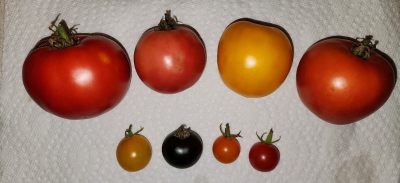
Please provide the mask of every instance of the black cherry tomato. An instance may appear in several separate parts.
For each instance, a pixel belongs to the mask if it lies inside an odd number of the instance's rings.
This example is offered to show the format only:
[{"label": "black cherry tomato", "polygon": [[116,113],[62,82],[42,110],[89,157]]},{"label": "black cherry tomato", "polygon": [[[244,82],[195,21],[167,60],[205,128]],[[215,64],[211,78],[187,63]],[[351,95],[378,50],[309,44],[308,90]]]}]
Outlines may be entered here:
[{"label": "black cherry tomato", "polygon": [[182,168],[187,168],[193,165],[199,160],[202,153],[203,147],[202,140],[199,134],[189,128],[190,127],[186,128],[185,125],[181,125],[178,129],[169,134],[165,139],[162,145],[162,152],[163,156],[167,163],[174,167],[184,169]]}]

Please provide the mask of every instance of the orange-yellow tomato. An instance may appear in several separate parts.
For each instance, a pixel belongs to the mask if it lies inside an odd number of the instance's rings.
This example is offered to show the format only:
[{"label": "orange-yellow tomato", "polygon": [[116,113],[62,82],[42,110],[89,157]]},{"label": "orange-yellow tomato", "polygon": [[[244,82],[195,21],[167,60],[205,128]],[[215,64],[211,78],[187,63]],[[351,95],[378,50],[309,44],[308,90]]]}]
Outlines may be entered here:
[{"label": "orange-yellow tomato", "polygon": [[287,76],[291,67],[293,58],[293,48],[291,40],[288,34],[282,27],[272,24],[257,21],[249,19],[241,19],[230,24],[223,33],[220,39],[218,49],[218,67],[220,75],[223,81],[229,88],[243,96],[250,97],[263,97],[275,91],[283,82]]},{"label": "orange-yellow tomato", "polygon": [[240,153],[240,145],[238,141],[235,137],[228,137],[220,136],[214,141],[212,149],[214,156],[219,162],[224,163],[226,164],[231,163],[237,159]]},{"label": "orange-yellow tomato", "polygon": [[152,150],[151,145],[147,138],[142,135],[138,134],[133,134],[133,135],[123,138],[118,145],[117,148],[116,152],[117,160],[120,166],[127,171],[132,172],[138,171],[146,167],[150,160],[152,155]]}]

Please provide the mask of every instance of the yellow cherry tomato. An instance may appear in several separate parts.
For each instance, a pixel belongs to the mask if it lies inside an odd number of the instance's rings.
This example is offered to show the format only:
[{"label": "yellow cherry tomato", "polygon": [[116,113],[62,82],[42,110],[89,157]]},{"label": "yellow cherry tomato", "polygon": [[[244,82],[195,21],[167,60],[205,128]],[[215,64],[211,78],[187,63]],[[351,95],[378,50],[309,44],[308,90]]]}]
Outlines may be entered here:
[{"label": "yellow cherry tomato", "polygon": [[220,75],[223,81],[229,88],[243,96],[250,97],[263,97],[275,91],[283,82],[287,76],[291,67],[293,58],[293,48],[291,40],[288,34],[282,27],[272,24],[249,19],[240,19],[230,24],[223,33],[220,39],[218,47],[218,67]]},{"label": "yellow cherry tomato", "polygon": [[145,136],[139,134],[139,132],[143,130],[143,128],[133,134],[131,130],[132,125],[125,131],[125,136],[120,142],[117,147],[116,154],[117,160],[119,164],[123,169],[127,171],[132,172],[138,171],[146,167],[150,160],[152,155],[152,148],[150,143]]}]

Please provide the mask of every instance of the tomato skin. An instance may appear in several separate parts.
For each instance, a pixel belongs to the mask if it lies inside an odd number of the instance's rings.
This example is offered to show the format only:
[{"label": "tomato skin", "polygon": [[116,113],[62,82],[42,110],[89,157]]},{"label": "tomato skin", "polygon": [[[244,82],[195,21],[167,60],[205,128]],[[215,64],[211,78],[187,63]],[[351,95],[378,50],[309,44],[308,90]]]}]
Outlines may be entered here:
[{"label": "tomato skin", "polygon": [[169,94],[180,92],[187,89],[197,82],[201,75],[205,67],[206,61],[206,52],[205,47],[200,37],[194,29],[184,25],[176,25],[175,29],[161,31],[154,28],[148,30],[144,32],[137,44],[134,53],[134,62],[135,68],[140,79],[149,87],[157,92]]},{"label": "tomato skin", "polygon": [[268,95],[273,92],[283,83],[289,72],[292,64],[293,54],[293,48],[291,40],[288,34],[279,26],[249,19],[239,19],[228,26],[223,33],[220,39],[218,47],[218,67],[221,78],[226,85],[232,90],[241,95],[247,97],[262,97]]},{"label": "tomato skin", "polygon": [[[183,168],[188,168],[194,165],[200,158],[202,153],[203,147],[202,140],[198,133],[188,128],[185,129],[183,125],[179,129],[167,135],[163,142],[162,147],[162,154],[167,163],[176,168],[185,169]],[[183,130],[187,130],[188,136],[183,138],[179,137],[181,135],[177,135],[177,131]]]},{"label": "tomato skin", "polygon": [[152,152],[152,148],[150,143],[147,138],[142,135],[138,134],[131,137],[126,137],[121,140],[117,147],[116,154],[117,160],[120,166],[125,170],[129,172],[133,172],[138,171],[146,167],[150,161],[151,160]]},{"label": "tomato skin", "polygon": [[26,90],[31,97],[40,107],[49,112],[63,118],[72,119],[83,119],[97,116],[111,109],[120,102],[129,88],[131,76],[131,67],[129,59],[123,47],[115,40],[110,37],[103,34],[79,34],[79,44],[65,48],[55,48],[47,44],[46,38],[39,42],[35,48],[30,52],[25,61],[23,67],[23,82]]},{"label": "tomato skin", "polygon": [[214,157],[220,162],[226,164],[234,162],[238,157],[240,153],[241,149],[240,144],[236,138],[234,137],[225,137],[221,135],[214,141],[212,149],[213,151]]},{"label": "tomato skin", "polygon": [[273,170],[278,165],[280,158],[280,152],[278,148],[273,144],[268,144],[261,142],[256,142],[251,148],[249,152],[249,160],[252,167],[259,171],[266,172]]},{"label": "tomato skin", "polygon": [[387,57],[378,50],[371,51],[371,55],[368,59],[364,60],[352,54],[351,49],[355,45],[356,40],[344,37],[330,37],[317,42],[311,46],[305,53],[301,59],[296,73],[297,90],[301,100],[309,110],[327,122],[340,125],[352,123],[362,119],[373,113],[383,105],[389,97],[395,85],[395,74],[394,69]]}]

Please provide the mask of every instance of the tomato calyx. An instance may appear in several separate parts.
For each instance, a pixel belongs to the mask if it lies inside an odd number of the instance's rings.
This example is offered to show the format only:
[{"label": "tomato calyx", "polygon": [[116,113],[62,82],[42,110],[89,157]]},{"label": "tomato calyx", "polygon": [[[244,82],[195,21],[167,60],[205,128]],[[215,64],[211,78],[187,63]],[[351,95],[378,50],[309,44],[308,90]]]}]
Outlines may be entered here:
[{"label": "tomato calyx", "polygon": [[77,44],[78,43],[78,39],[76,38],[75,34],[77,34],[77,25],[73,25],[70,29],[68,26],[65,20],[62,19],[56,26],[56,23],[60,15],[59,13],[56,18],[53,20],[48,28],[53,32],[51,36],[49,37],[48,41],[51,46],[57,48],[64,48],[72,46]]},{"label": "tomato calyx", "polygon": [[177,137],[178,138],[183,140],[184,139],[188,138],[190,135],[191,130],[190,127],[186,127],[185,123],[184,125],[183,123],[178,129],[173,132],[173,136]]},{"label": "tomato calyx", "polygon": [[230,129],[230,127],[229,123],[226,123],[225,128],[225,130],[222,129],[222,122],[220,125],[220,131],[225,138],[232,138],[243,137],[240,135],[241,131],[238,132],[240,133],[235,134],[231,134]]},{"label": "tomato calyx", "polygon": [[264,140],[263,137],[266,133],[265,131],[260,137],[256,131],[256,134],[259,140],[263,143],[268,144],[272,144],[277,142],[282,138],[280,137],[276,140],[273,141],[272,138],[273,140],[273,129],[271,128],[266,138]]},{"label": "tomato calyx", "polygon": [[135,135],[137,135],[145,128],[143,127],[142,126],[139,130],[134,133],[132,131],[132,124],[130,124],[128,129],[125,130],[125,137],[127,138],[131,137]]},{"label": "tomato calyx", "polygon": [[161,31],[166,31],[175,29],[176,26],[178,21],[177,17],[174,15],[173,17],[171,14],[171,10],[166,10],[166,14],[165,12],[164,16],[160,21],[157,27],[156,26],[156,30]]},{"label": "tomato calyx", "polygon": [[364,60],[368,59],[370,56],[372,50],[376,49],[376,45],[380,42],[377,40],[373,40],[372,38],[374,37],[371,35],[366,35],[365,38],[356,38],[356,42],[357,41],[352,49],[352,53],[357,56]]}]

